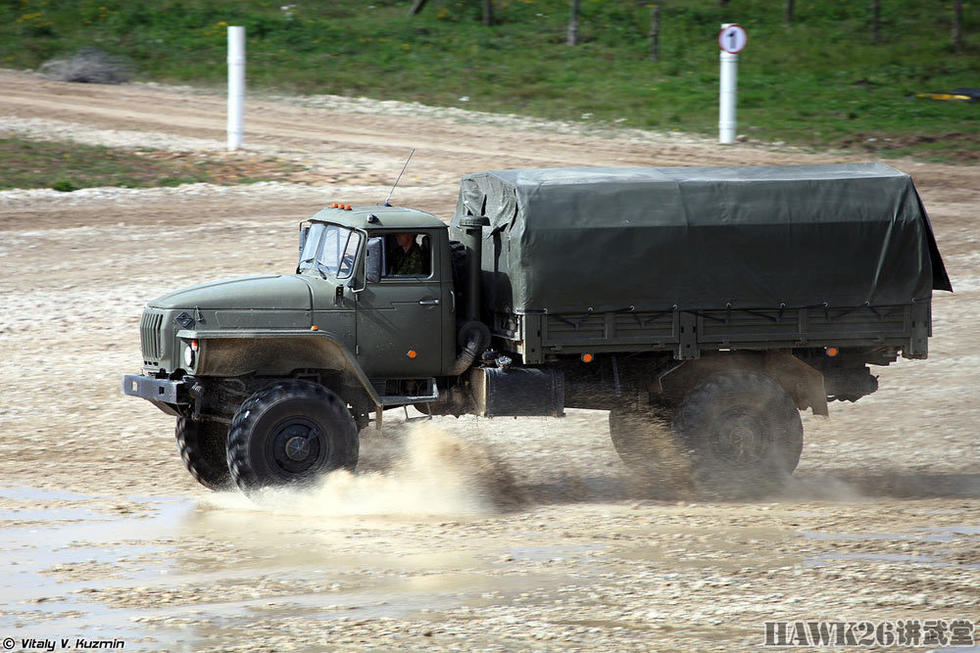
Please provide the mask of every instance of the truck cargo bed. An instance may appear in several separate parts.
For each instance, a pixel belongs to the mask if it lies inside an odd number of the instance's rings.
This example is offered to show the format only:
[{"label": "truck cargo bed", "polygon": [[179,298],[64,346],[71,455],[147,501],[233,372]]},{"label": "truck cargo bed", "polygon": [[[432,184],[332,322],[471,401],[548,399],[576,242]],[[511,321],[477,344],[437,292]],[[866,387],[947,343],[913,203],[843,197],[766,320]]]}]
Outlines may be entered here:
[{"label": "truck cargo bed", "polygon": [[540,363],[548,354],[566,354],[638,351],[671,351],[677,359],[695,359],[705,350],[795,348],[891,346],[901,348],[907,358],[924,358],[927,354],[927,339],[931,334],[929,301],[901,305],[836,308],[827,306],[776,310],[734,309],[695,311],[631,311],[549,314],[495,314],[492,331],[501,348],[519,353],[527,364]]}]

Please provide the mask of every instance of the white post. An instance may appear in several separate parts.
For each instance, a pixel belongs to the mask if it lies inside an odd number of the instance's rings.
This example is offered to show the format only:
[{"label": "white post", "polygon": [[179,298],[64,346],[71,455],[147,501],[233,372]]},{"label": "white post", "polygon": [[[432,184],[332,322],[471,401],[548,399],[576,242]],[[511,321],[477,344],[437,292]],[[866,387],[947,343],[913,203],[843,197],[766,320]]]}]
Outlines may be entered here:
[{"label": "white post", "polygon": [[245,64],[245,28],[241,26],[228,26],[228,91],[227,114],[227,150],[232,151],[241,147],[243,142],[244,122]]},{"label": "white post", "polygon": [[[720,84],[719,107],[719,144],[731,144],[735,142],[736,122],[736,102],[737,68],[738,55],[720,51]],[[726,28],[731,24],[722,24],[722,29]]]}]

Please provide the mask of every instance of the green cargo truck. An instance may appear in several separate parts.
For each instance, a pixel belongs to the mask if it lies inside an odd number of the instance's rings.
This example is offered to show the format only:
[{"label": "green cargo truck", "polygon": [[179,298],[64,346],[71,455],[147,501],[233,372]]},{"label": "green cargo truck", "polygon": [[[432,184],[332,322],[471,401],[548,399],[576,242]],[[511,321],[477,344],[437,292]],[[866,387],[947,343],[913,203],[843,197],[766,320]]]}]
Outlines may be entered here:
[{"label": "green cargo truck", "polygon": [[830,400],[854,401],[878,389],[869,365],[888,365],[900,356],[926,359],[933,290],[952,290],[924,208],[909,176],[879,163],[815,166],[698,168],[596,168],[492,171],[465,176],[451,225],[417,210],[387,206],[332,205],[300,224],[299,262],[295,274],[258,276],[199,285],[150,301],[141,320],[143,373],[123,377],[122,392],[144,398],[175,418],[180,456],[195,479],[214,490],[238,484],[243,490],[308,481],[323,472],[357,466],[359,432],[373,416],[380,429],[384,410],[411,405],[433,415],[562,416],[566,407],[609,410],[612,443],[632,471],[651,478],[664,473],[667,455],[681,458],[695,484],[707,488],[761,487],[784,478],[796,468],[802,446],[801,409],[827,416]]}]

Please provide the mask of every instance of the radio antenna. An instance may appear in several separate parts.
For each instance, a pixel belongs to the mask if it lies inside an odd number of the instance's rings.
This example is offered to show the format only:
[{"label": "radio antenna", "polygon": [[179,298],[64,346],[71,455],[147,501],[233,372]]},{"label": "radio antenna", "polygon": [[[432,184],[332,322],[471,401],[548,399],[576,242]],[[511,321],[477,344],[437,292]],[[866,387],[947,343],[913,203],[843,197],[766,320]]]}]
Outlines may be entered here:
[{"label": "radio antenna", "polygon": [[383,204],[385,207],[391,206],[389,202],[390,199],[401,178],[413,156],[417,148],[412,148],[412,149],[403,167],[390,191]]}]

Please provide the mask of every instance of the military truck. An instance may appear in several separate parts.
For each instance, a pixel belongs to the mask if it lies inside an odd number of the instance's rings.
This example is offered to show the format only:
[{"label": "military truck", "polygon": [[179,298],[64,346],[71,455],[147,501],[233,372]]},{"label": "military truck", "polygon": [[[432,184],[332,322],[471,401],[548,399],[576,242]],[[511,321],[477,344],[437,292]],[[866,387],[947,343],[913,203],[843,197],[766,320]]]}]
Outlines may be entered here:
[{"label": "military truck", "polygon": [[385,410],[411,405],[430,415],[562,416],[566,407],[608,410],[612,443],[628,467],[651,480],[664,472],[666,454],[682,457],[696,486],[712,489],[764,485],[792,474],[802,451],[802,409],[827,416],[829,401],[854,401],[878,389],[869,366],[927,357],[932,290],[952,290],[926,213],[909,176],[880,163],[783,167],[595,168],[490,171],[464,176],[451,225],[425,212],[400,207],[334,204],[301,223],[296,273],[255,276],[204,284],[159,297],[147,304],[140,323],[143,373],[123,377],[122,392],[146,399],[177,419],[175,439],[190,474],[208,488],[255,488],[306,482],[329,470],[356,467],[359,433],[373,418],[380,430]]}]

